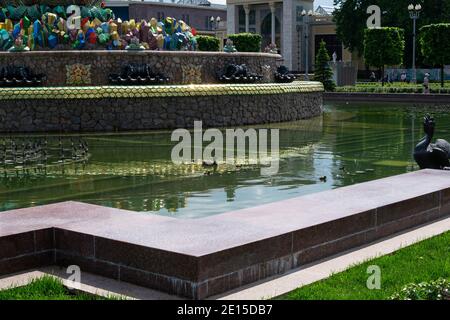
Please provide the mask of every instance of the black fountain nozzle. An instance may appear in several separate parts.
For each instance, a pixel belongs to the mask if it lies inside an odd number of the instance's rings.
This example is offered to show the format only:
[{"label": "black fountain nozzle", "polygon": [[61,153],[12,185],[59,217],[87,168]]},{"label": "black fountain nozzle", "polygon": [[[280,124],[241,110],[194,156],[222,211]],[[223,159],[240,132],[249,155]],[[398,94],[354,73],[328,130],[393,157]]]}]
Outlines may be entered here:
[{"label": "black fountain nozzle", "polygon": [[46,76],[42,74],[34,74],[31,69],[25,66],[20,66],[11,65],[0,68],[0,87],[4,86],[11,87],[33,87],[40,86],[46,78]]},{"label": "black fountain nozzle", "polygon": [[120,74],[110,74],[109,79],[109,83],[116,85],[148,85],[161,84],[169,82],[170,78],[160,73],[153,73],[149,65],[147,64],[142,64],[132,63],[123,66]]},{"label": "black fountain nozzle", "polygon": [[253,73],[249,72],[247,65],[243,64],[228,64],[225,68],[223,74],[219,76],[219,81],[227,83],[254,83],[262,80],[263,76]]},{"label": "black fountain nozzle", "polygon": [[288,68],[286,66],[282,65],[283,66],[278,67],[276,72],[275,73],[275,81],[278,83],[288,83],[293,82],[296,78],[296,76],[290,72]]}]

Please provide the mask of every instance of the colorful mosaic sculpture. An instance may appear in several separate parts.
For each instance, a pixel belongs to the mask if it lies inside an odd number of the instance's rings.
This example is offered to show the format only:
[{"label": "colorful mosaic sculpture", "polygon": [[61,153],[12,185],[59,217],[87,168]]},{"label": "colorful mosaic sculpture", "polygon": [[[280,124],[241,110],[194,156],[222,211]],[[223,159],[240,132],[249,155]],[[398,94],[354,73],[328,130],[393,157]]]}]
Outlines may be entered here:
[{"label": "colorful mosaic sculpture", "polygon": [[265,47],[264,51],[265,53],[278,54],[278,49],[276,45],[272,43],[270,44],[269,45]]},{"label": "colorful mosaic sculpture", "polygon": [[232,53],[237,52],[237,50],[234,45],[232,40],[231,39],[227,39],[226,43],[223,50],[225,51],[223,52]]},{"label": "colorful mosaic sculpture", "polygon": [[116,49],[139,50],[196,50],[197,46],[195,36],[197,32],[183,21],[168,17],[162,21],[158,21],[154,18],[149,21],[142,20],[138,22],[133,19],[129,21],[115,20],[113,12],[105,7],[104,3],[97,0],[0,0],[0,50],[20,51],[58,49],[58,50],[73,49],[79,50],[86,49],[105,49],[112,50]]}]

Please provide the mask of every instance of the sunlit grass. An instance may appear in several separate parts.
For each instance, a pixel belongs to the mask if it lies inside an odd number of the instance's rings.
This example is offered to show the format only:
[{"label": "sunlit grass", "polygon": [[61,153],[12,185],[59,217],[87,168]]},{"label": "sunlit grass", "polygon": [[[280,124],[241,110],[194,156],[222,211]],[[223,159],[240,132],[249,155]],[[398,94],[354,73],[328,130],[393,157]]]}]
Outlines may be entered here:
[{"label": "sunlit grass", "polygon": [[[425,240],[411,246],[406,247],[391,254],[368,261],[356,266],[352,267],[345,271],[335,274],[328,278],[297,289],[278,298],[280,299],[297,300],[338,300],[342,299],[357,300],[374,299],[372,300],[388,299],[395,293],[403,288],[406,284],[435,280],[442,278],[450,280],[450,232]],[[371,274],[367,274],[367,268],[372,265],[379,266],[381,271],[381,289],[367,289],[367,280]]]},{"label": "sunlit grass", "polygon": [[117,299],[117,297],[104,297],[83,293],[73,293],[68,290],[59,279],[47,275],[40,278],[33,279],[28,285],[17,287],[12,287],[12,288],[0,291],[0,300],[104,300]]}]

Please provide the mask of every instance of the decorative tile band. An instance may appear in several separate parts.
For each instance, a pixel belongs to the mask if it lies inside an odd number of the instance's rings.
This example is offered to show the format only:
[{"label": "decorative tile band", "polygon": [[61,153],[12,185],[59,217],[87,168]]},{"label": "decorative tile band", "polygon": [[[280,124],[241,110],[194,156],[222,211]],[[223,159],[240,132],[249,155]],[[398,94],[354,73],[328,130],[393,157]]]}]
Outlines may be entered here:
[{"label": "decorative tile band", "polygon": [[238,95],[262,95],[292,93],[300,93],[323,92],[323,85],[319,82],[312,82],[294,81],[296,82],[285,84],[279,83],[243,84],[221,84],[199,85],[175,85],[153,86],[97,86],[75,87],[48,87],[26,88],[0,88],[0,100],[61,99],[90,99],[113,98],[149,98],[172,97],[224,96],[227,95],[233,96]]}]

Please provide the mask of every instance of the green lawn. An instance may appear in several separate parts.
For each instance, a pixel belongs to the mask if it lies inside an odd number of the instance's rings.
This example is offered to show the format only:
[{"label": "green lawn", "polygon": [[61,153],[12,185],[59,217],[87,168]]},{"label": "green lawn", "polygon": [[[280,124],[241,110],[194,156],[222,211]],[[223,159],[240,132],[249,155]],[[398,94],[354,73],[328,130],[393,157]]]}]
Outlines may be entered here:
[{"label": "green lawn", "polygon": [[[380,257],[350,268],[345,271],[335,274],[328,278],[297,289],[277,298],[279,299],[308,300],[333,300],[344,299],[359,300],[374,299],[378,300],[383,299],[387,299],[395,293],[399,291],[407,284],[436,280],[440,278],[450,280],[450,231],[441,235],[428,239],[385,256]],[[367,279],[371,275],[367,273],[367,267],[375,264],[381,268],[381,289],[377,290],[369,290],[366,285]]]},{"label": "green lawn", "polygon": [[0,291],[0,300],[105,300],[114,299],[114,297],[108,298],[82,293],[72,293],[64,286],[60,280],[50,276],[44,276],[44,277],[32,280],[30,284],[24,286],[12,288]]}]

